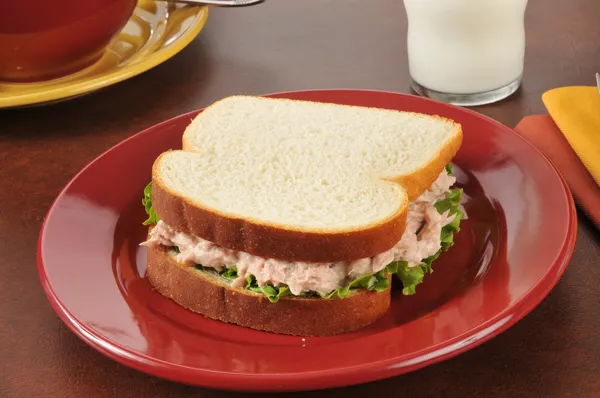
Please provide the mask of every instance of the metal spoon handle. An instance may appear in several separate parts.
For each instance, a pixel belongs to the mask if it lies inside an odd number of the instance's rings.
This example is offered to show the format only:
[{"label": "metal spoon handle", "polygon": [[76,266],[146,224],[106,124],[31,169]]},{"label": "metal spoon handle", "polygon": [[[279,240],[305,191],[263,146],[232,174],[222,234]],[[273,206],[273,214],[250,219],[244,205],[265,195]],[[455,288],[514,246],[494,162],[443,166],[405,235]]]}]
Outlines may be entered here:
[{"label": "metal spoon handle", "polygon": [[166,1],[173,2],[204,5],[209,5],[220,6],[233,7],[248,6],[258,4],[264,2],[264,0],[168,0]]}]

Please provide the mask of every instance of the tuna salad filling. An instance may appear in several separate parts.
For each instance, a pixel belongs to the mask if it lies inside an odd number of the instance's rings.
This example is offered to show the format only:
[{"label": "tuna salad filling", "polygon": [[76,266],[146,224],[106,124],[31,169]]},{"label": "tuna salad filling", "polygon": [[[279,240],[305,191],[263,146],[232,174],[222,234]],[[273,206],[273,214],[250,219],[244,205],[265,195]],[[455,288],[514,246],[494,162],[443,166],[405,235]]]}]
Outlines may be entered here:
[{"label": "tuna salad filling", "polygon": [[236,288],[244,288],[265,295],[274,302],[287,295],[329,298],[335,297],[344,298],[359,288],[384,292],[389,287],[388,274],[395,274],[402,282],[404,295],[414,294],[416,286],[421,283],[425,274],[432,272],[431,263],[444,251],[448,250],[453,244],[453,233],[459,231],[459,224],[463,215],[460,209],[462,189],[450,189],[456,180],[449,164],[427,191],[408,205],[406,229],[400,241],[391,249],[372,257],[345,262],[323,263],[290,262],[256,256],[243,252],[227,249],[192,234],[176,231],[155,216],[151,202],[151,183],[145,188],[143,203],[149,216],[144,225],[154,225],[148,239],[140,245],[151,246],[162,245],[170,248],[177,261],[219,276]]}]

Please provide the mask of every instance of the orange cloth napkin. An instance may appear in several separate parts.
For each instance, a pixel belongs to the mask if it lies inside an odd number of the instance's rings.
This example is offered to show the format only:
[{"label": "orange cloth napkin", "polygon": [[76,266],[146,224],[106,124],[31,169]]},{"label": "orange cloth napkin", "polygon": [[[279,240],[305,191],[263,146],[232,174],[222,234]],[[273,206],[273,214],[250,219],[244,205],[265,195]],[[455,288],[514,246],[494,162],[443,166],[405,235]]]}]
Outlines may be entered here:
[{"label": "orange cloth napkin", "polygon": [[[566,181],[577,203],[599,229],[600,229],[600,187],[578,156],[561,130],[550,115],[536,115],[523,118],[516,127],[515,130],[525,137],[550,159],[561,173]],[[592,159],[592,163],[600,165],[600,158]],[[600,146],[600,130],[595,138]]]}]

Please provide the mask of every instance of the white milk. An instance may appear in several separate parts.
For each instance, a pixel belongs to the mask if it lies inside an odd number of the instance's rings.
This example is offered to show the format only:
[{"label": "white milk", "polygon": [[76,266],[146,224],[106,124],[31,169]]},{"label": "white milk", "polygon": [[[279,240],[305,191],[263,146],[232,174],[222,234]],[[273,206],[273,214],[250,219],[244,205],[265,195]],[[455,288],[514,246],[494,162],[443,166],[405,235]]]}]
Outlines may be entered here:
[{"label": "white milk", "polygon": [[525,46],[524,15],[528,0],[404,0],[408,21],[408,35],[407,39],[410,76],[419,84],[428,89],[446,93],[461,94],[473,94],[500,88],[520,79],[523,71]]}]

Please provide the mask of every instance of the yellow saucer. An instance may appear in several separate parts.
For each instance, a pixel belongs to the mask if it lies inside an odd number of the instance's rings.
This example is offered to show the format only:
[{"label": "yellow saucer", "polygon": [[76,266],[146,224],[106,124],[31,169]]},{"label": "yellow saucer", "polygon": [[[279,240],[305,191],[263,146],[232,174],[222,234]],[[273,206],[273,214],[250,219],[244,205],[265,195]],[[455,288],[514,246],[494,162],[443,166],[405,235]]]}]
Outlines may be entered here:
[{"label": "yellow saucer", "polygon": [[49,81],[30,83],[14,83],[0,82],[0,108],[5,108],[44,103],[76,97],[130,78],[150,69],[174,56],[193,40],[203,28],[208,17],[208,7],[167,3],[163,1],[140,0],[131,18],[123,29],[109,45],[103,57],[96,63],[85,69],[70,75]]}]

